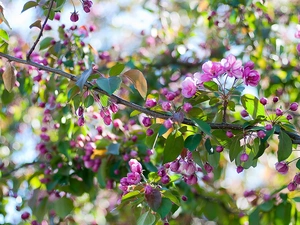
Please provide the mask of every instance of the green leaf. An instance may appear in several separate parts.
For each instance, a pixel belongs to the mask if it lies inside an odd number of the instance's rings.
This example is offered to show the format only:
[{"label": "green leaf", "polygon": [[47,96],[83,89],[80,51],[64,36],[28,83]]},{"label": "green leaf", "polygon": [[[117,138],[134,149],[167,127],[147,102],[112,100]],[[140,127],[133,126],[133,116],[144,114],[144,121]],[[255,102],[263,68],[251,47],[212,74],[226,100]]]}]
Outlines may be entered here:
[{"label": "green leaf", "polygon": [[167,198],[162,198],[161,206],[159,207],[157,211],[161,217],[161,219],[165,218],[171,210],[172,208],[172,202]]},{"label": "green leaf", "polygon": [[98,87],[105,91],[106,92],[110,95],[112,95],[120,86],[122,81],[120,77],[118,77],[114,76],[114,77],[105,78],[101,78],[97,79],[96,84],[97,82]]},{"label": "green leaf", "polygon": [[122,201],[124,201],[131,198],[135,197],[140,194],[140,191],[136,190],[134,191],[132,191],[128,193],[123,196],[122,197]]},{"label": "green leaf", "polygon": [[259,213],[260,211],[258,207],[249,215],[249,225],[255,225],[260,224],[260,220]]},{"label": "green leaf", "polygon": [[73,205],[73,201],[69,198],[63,197],[54,202],[54,209],[58,217],[59,216],[60,218],[64,218],[71,213],[74,207]]},{"label": "green leaf", "polygon": [[148,211],[144,213],[138,218],[137,223],[137,225],[150,225],[154,224],[156,219],[154,215],[150,212],[152,211]]},{"label": "green leaf", "polygon": [[84,71],[81,75],[76,82],[76,85],[80,88],[81,92],[87,80],[92,73],[93,69],[91,66],[89,69]]},{"label": "green leaf", "polygon": [[80,92],[80,88],[77,86],[75,86],[71,88],[68,92],[68,99],[69,101],[73,99],[73,97],[74,97]]},{"label": "green leaf", "polygon": [[228,101],[228,105],[227,105],[229,110],[233,111],[234,113],[235,109],[235,102],[233,101]]},{"label": "green leaf", "polygon": [[101,95],[100,98],[101,105],[104,107],[107,107],[109,102],[109,96],[105,95]]},{"label": "green leaf", "polygon": [[191,135],[186,138],[184,142],[184,147],[191,151],[194,151],[200,143],[202,138],[201,134],[194,134],[196,135]]},{"label": "green leaf", "polygon": [[94,104],[94,100],[93,96],[89,95],[85,98],[84,103],[85,108],[87,108],[92,105]]},{"label": "green leaf", "polygon": [[212,147],[210,139],[209,138],[207,139],[206,140],[204,144],[206,149],[209,154],[213,154],[215,152],[212,151]]},{"label": "green leaf", "polygon": [[204,82],[203,85],[206,89],[213,91],[218,91],[218,85],[213,81],[207,81],[209,82]]},{"label": "green leaf", "polygon": [[22,13],[27,10],[33,7],[39,6],[38,5],[38,3],[34,1],[29,1],[25,3],[21,12]]},{"label": "green leaf", "polygon": [[158,176],[157,172],[151,172],[148,174],[148,178],[150,183],[156,183],[160,181],[161,178],[162,177]]},{"label": "green leaf", "polygon": [[198,119],[197,119],[192,120],[196,123],[197,127],[199,127],[201,131],[202,131],[206,134],[210,136],[211,136],[211,128],[209,124],[203,121]]},{"label": "green leaf", "polygon": [[254,159],[254,160],[259,158],[264,152],[267,147],[268,143],[266,141],[262,140],[260,140],[259,148],[257,149],[259,149],[257,153],[253,159]]},{"label": "green leaf", "polygon": [[8,34],[5,30],[1,29],[0,30],[0,37],[3,41],[8,42],[9,40],[9,35]]},{"label": "green leaf", "polygon": [[124,70],[125,66],[124,64],[118,63],[117,64],[110,68],[109,73],[110,76],[115,76],[121,74],[122,71]]},{"label": "green leaf", "polygon": [[230,161],[233,161],[243,149],[243,148],[240,144],[240,137],[238,136],[236,136],[232,138],[231,143],[229,143],[228,150],[229,148],[229,153]]},{"label": "green leaf", "polygon": [[175,160],[182,151],[182,150],[184,146],[184,141],[183,137],[181,133],[177,131],[173,134],[169,135],[166,141],[165,147],[164,150],[164,154],[163,163],[171,162],[171,161]]},{"label": "green leaf", "polygon": [[97,173],[96,178],[97,176],[98,185],[99,183],[100,188],[105,188],[106,186],[106,175],[107,163],[107,159],[105,158],[103,158],[101,164],[100,168]]},{"label": "green leaf", "polygon": [[251,116],[255,119],[259,116],[265,117],[265,111],[264,107],[259,101],[259,99],[254,96],[250,94],[246,94],[241,97],[241,101],[243,106]]},{"label": "green leaf", "polygon": [[180,202],[178,198],[174,195],[172,194],[170,190],[164,190],[166,191],[162,191],[164,192],[162,193],[164,197],[168,198],[170,200],[175,204],[179,206],[180,206]]},{"label": "green leaf", "polygon": [[274,216],[274,225],[284,225],[288,224],[291,219],[291,210],[292,206],[291,203],[287,202],[279,204],[275,209]]},{"label": "green leaf", "polygon": [[277,155],[278,155],[278,161],[282,161],[286,159],[291,155],[292,151],[292,142],[290,137],[282,130],[281,130],[279,134],[279,143]]},{"label": "green leaf", "polygon": [[51,45],[51,41],[54,39],[51,37],[47,37],[43,39],[40,43],[40,50],[43,50],[47,48]]},{"label": "green leaf", "polygon": [[143,74],[143,73],[138,70],[133,69],[124,73],[123,75],[127,77],[133,84],[135,88],[145,100],[147,93],[147,82]]},{"label": "green leaf", "polygon": [[273,201],[270,200],[263,203],[264,204],[259,205],[259,207],[262,211],[266,212],[270,211],[273,207],[274,205]]},{"label": "green leaf", "polygon": [[110,144],[107,148],[107,154],[118,155],[119,155],[119,153],[120,143],[114,143]]},{"label": "green leaf", "polygon": [[140,114],[141,112],[137,110],[133,110],[130,114],[130,117],[133,117]]},{"label": "green leaf", "polygon": [[292,199],[296,202],[300,202],[300,197],[295,197]]}]

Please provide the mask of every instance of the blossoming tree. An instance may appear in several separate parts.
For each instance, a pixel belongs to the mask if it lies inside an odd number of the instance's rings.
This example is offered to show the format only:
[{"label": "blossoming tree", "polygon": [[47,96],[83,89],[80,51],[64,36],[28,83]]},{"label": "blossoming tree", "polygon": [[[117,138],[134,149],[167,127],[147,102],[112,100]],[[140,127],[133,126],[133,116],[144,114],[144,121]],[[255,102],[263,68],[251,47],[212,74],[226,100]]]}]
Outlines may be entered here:
[{"label": "blossoming tree", "polygon": [[[12,19],[5,11],[14,3],[6,0],[0,8],[0,54],[1,60],[0,97],[0,141],[1,169],[0,178],[1,188],[0,221],[4,223],[50,224],[200,224],[211,221],[221,224],[299,224],[298,204],[300,200],[297,188],[300,183],[300,160],[297,154],[300,137],[298,130],[299,75],[300,31],[297,4],[253,1],[147,1],[129,4],[107,1],[72,0],[25,1],[22,12],[37,12],[38,19],[30,24],[32,45],[9,24]],[[134,15],[136,9],[155,18],[147,29],[135,31],[111,47],[97,49],[92,44],[94,39],[111,38],[113,33],[104,37],[100,30],[110,26],[108,9],[113,6],[121,13],[126,11]],[[33,161],[26,161],[28,157],[24,152],[22,137],[30,138],[35,145]],[[247,183],[254,183],[265,173],[264,182],[256,185],[256,189],[248,189]],[[132,48],[131,52],[121,50],[128,45]],[[14,159],[22,153],[21,162]],[[247,171],[257,174],[253,179]],[[68,22],[62,19],[67,14]]]}]

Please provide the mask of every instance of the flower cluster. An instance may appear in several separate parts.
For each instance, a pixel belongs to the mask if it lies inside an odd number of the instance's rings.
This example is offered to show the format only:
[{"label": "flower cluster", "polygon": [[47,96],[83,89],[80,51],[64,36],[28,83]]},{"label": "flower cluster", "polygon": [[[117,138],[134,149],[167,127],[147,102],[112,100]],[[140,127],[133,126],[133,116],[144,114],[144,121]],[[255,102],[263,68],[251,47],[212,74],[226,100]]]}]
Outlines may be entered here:
[{"label": "flower cluster", "polygon": [[122,190],[124,195],[129,192],[129,186],[133,185],[137,185],[141,180],[142,169],[142,165],[135,159],[131,159],[129,162],[129,164],[131,172],[127,173],[127,176],[122,178],[121,177],[119,189],[121,189]]},{"label": "flower cluster", "polygon": [[186,98],[190,98],[194,96],[197,91],[199,87],[202,87],[204,82],[211,81],[215,79],[219,81],[222,76],[227,76],[233,78],[242,80],[248,86],[257,86],[260,79],[260,75],[258,71],[254,70],[254,63],[250,61],[243,66],[241,60],[238,60],[231,54],[219,62],[206,61],[202,66],[202,73],[199,72],[195,73],[193,77],[186,77],[182,84],[182,95]]}]

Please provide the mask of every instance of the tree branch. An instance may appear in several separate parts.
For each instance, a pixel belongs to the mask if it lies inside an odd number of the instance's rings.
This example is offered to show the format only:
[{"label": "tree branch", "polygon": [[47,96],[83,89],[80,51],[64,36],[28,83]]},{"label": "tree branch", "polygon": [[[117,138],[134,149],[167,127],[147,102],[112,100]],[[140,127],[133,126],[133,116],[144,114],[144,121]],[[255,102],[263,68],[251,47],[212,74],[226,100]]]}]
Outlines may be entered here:
[{"label": "tree branch", "polygon": [[[125,100],[115,95],[114,94],[110,95],[106,92],[98,87],[94,87],[90,82],[86,82],[85,85],[88,88],[92,89],[97,92],[108,96],[115,102],[118,104],[121,104],[145,114],[157,118],[166,119],[170,118],[170,115],[148,109],[134,103]],[[71,80],[75,82],[77,81],[78,77],[58,69],[56,69],[46,66],[30,61],[28,61],[11,56],[0,52],[0,57],[3,57],[11,61],[27,65],[30,65],[41,70],[54,73],[62,76]],[[257,127],[253,126],[249,126],[245,128],[241,125],[237,124],[219,123],[208,123],[212,129],[235,130],[250,130]],[[300,144],[300,136],[297,134],[291,132],[285,131],[289,136],[294,144]],[[191,119],[184,118],[183,124],[195,126],[195,124]],[[277,134],[279,132],[274,132]]]},{"label": "tree branch", "polygon": [[39,163],[43,163],[45,162],[38,161],[34,161],[32,162],[23,164],[20,166],[13,169],[8,172],[2,174],[2,177],[6,177],[11,175],[13,173],[23,168],[34,165]]},{"label": "tree branch", "polygon": [[36,40],[28,53],[26,57],[27,61],[31,60],[30,59],[30,57],[35,48],[38,43],[40,39],[43,34],[43,31],[50,15],[52,7],[53,7],[54,1],[55,0],[51,0],[48,13],[42,26],[39,34]]}]

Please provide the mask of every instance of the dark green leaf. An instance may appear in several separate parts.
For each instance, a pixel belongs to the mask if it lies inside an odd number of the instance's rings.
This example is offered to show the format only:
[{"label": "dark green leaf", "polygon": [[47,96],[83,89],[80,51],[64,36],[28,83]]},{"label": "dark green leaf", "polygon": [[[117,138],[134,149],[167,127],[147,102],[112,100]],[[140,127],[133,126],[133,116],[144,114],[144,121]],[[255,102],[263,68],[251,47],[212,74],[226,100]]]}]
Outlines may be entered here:
[{"label": "dark green leaf", "polygon": [[38,5],[38,3],[34,1],[29,1],[25,3],[21,12],[22,13],[27,10],[33,7],[39,6]]},{"label": "dark green leaf", "polygon": [[63,197],[54,202],[54,209],[58,217],[59,216],[60,218],[64,218],[71,213],[74,207],[73,205],[73,201],[69,198],[65,197]]},{"label": "dark green leaf", "polygon": [[47,48],[51,45],[51,41],[54,39],[51,37],[47,37],[43,39],[40,43],[40,50],[43,50]]},{"label": "dark green leaf", "polygon": [[260,140],[259,149],[257,153],[253,159],[258,159],[264,152],[267,146],[267,142],[263,140]]},{"label": "dark green leaf", "polygon": [[176,159],[181,152],[184,146],[184,141],[183,137],[181,133],[177,131],[176,133],[169,135],[166,141],[165,147],[164,150],[164,157],[163,162],[165,163],[170,162]]},{"label": "dark green leaf", "polygon": [[115,76],[121,74],[122,71],[124,70],[125,66],[124,64],[118,63],[117,64],[110,68],[109,73],[110,76]]},{"label": "dark green leaf", "polygon": [[97,179],[98,183],[101,188],[105,188],[106,186],[106,175],[107,163],[107,159],[105,158],[103,158],[101,164],[100,168],[97,173]]},{"label": "dark green leaf", "polygon": [[84,103],[85,108],[87,108],[92,105],[94,104],[94,97],[90,95],[89,95],[85,98]]},{"label": "dark green leaf", "polygon": [[107,154],[118,155],[119,155],[119,151],[120,145],[119,143],[114,143],[110,144],[107,148]]},{"label": "dark green leaf", "polygon": [[165,218],[171,210],[172,208],[172,202],[167,198],[162,198],[161,206],[159,207],[157,211],[161,217],[161,219]]},{"label": "dark green leaf", "polygon": [[282,130],[281,130],[279,134],[279,143],[277,155],[278,155],[278,161],[282,161],[286,159],[291,155],[292,151],[292,142],[290,137]]},{"label": "dark green leaf", "polygon": [[233,161],[243,149],[243,148],[240,144],[240,137],[238,136],[236,136],[232,138],[231,142],[228,147],[229,151],[229,156],[231,161]]},{"label": "dark green leaf", "polygon": [[146,212],[139,217],[137,221],[137,225],[150,225],[154,224],[156,219],[154,215],[150,212],[152,211],[148,211]]},{"label": "dark green leaf", "polygon": [[249,225],[256,225],[260,224],[260,218],[259,213],[260,211],[258,207],[249,215]]},{"label": "dark green leaf", "polygon": [[289,222],[291,219],[291,210],[292,206],[291,203],[287,202],[279,204],[275,209],[274,216],[274,225],[282,225],[289,224]]},{"label": "dark green leaf", "polygon": [[69,101],[73,99],[73,97],[77,95],[80,91],[79,87],[77,86],[75,86],[71,88],[68,92],[68,99]]},{"label": "dark green leaf", "polygon": [[84,71],[81,75],[76,82],[76,85],[80,88],[81,92],[87,80],[92,73],[93,70],[91,66],[89,69]]},{"label": "dark green leaf", "polygon": [[264,204],[259,205],[259,207],[262,211],[266,212],[270,211],[273,207],[274,205],[273,201],[270,200],[263,203]]},{"label": "dark green leaf", "polygon": [[259,116],[265,116],[265,110],[263,106],[259,101],[259,99],[254,96],[250,94],[246,94],[241,97],[241,101],[243,106],[251,116],[255,119]]},{"label": "dark green leaf", "polygon": [[210,136],[211,136],[211,128],[209,124],[203,121],[198,119],[195,119],[193,120],[200,129],[202,131],[206,134]]},{"label": "dark green leaf", "polygon": [[231,101],[228,101],[228,105],[227,105],[229,110],[233,111],[234,113],[235,109],[235,102]]},{"label": "dark green leaf", "polygon": [[300,158],[299,160],[297,160],[296,166],[300,171]]},{"label": "dark green leaf", "polygon": [[209,154],[213,154],[214,153],[212,147],[210,139],[208,139],[210,138],[206,139],[205,144],[204,144],[206,149]]},{"label": "dark green leaf", "polygon": [[300,197],[295,197],[292,199],[296,202],[300,202]]},{"label": "dark green leaf", "polygon": [[114,76],[114,77],[105,78],[101,78],[97,79],[96,84],[97,82],[98,87],[102,89],[110,95],[111,95],[120,87],[121,83],[121,78],[119,77]]},{"label": "dark green leaf", "polygon": [[194,134],[196,135],[191,135],[186,138],[184,142],[184,147],[191,151],[194,151],[200,143],[202,138],[203,137],[199,134]]}]

